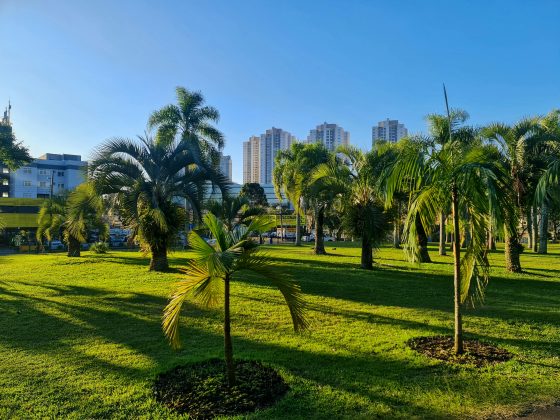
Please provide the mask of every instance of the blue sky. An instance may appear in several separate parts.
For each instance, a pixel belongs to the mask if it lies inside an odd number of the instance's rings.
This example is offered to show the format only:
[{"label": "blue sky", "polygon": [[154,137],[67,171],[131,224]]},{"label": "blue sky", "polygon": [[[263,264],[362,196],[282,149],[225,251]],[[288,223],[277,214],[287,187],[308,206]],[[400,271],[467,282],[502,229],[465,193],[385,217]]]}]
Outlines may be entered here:
[{"label": "blue sky", "polygon": [[400,119],[413,133],[425,130],[424,115],[443,111],[442,82],[446,82],[451,105],[468,110],[475,125],[497,120],[509,123],[528,114],[542,114],[560,105],[560,3],[556,1],[312,1],[86,1],[0,0],[0,106],[12,98],[12,114],[16,135],[28,145],[34,155],[50,152],[76,153],[88,157],[95,146],[110,136],[133,136],[144,132],[149,113],[174,100],[174,88],[178,85],[203,92],[208,103],[221,110],[219,126],[226,136],[225,154],[232,154],[234,180],[242,181],[242,141],[275,125],[303,139],[314,125],[327,121],[337,123],[351,132],[351,143],[363,148],[369,148],[371,125],[388,117]]}]

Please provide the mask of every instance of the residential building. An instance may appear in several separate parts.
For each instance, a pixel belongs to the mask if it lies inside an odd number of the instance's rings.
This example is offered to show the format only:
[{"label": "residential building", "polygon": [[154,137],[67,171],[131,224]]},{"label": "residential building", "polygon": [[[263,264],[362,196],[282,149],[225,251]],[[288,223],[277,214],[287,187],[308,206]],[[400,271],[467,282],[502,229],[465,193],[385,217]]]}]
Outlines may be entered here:
[{"label": "residential building", "polygon": [[272,127],[259,137],[255,136],[250,137],[243,145],[243,183],[254,182],[262,184],[272,184],[272,179],[275,157],[279,150],[287,150],[296,139],[293,135],[283,129]]},{"label": "residential building", "polygon": [[348,145],[350,141],[350,134],[341,127],[336,124],[331,124],[324,122],[323,124],[319,125],[314,129],[310,130],[310,133],[307,138],[307,143],[321,143],[330,151],[334,151],[341,145]]},{"label": "residential building", "polygon": [[408,131],[404,125],[397,120],[387,119],[379,122],[377,126],[372,127],[372,145],[374,145],[377,140],[383,140],[393,142],[393,143],[408,135]]},{"label": "residential building", "polygon": [[81,156],[77,155],[47,153],[34,160],[30,163],[10,173],[9,182],[9,193],[8,197],[15,198],[48,198],[52,194],[57,195],[67,190],[71,190],[81,183],[85,181],[87,162],[81,160]]},{"label": "residential building", "polygon": [[220,159],[219,168],[221,173],[227,177],[230,182],[232,181],[232,163],[231,156],[229,155],[224,155],[220,154]]}]

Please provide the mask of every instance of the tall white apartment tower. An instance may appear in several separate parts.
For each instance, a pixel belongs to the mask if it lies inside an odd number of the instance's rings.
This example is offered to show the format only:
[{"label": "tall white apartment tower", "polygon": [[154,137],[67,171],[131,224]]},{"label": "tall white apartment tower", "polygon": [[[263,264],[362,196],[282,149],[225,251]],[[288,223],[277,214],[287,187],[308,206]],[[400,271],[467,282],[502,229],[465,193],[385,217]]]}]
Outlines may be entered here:
[{"label": "tall white apartment tower", "polygon": [[350,134],[341,127],[336,124],[329,124],[325,122],[314,129],[310,130],[310,133],[307,138],[307,143],[313,143],[318,142],[323,144],[328,150],[333,151],[340,145],[348,145],[350,141]]},{"label": "tall white apartment tower", "polygon": [[408,135],[408,131],[406,127],[401,123],[397,120],[387,119],[379,122],[377,126],[372,127],[372,145],[374,145],[377,140],[383,140],[393,142],[393,143]]},{"label": "tall white apartment tower", "polygon": [[272,127],[259,137],[253,136],[243,144],[243,155],[244,159],[243,166],[243,173],[244,183],[250,182],[254,182],[262,184],[272,184],[272,177],[275,157],[279,150],[287,150],[296,139],[296,138],[286,131],[279,128]]}]

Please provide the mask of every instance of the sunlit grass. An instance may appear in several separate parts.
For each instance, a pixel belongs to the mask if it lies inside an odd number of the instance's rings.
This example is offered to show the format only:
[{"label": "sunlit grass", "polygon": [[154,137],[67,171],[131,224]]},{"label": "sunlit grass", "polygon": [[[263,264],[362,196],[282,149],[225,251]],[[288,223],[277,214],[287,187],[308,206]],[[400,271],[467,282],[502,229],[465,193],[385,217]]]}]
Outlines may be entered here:
[{"label": "sunlit grass", "polygon": [[[278,291],[252,276],[233,283],[232,308],[235,357],[261,360],[278,367],[292,389],[276,407],[252,415],[261,418],[290,418],[455,417],[473,417],[516,414],[532,404],[550,403],[560,396],[560,247],[552,245],[550,255],[522,254],[527,274],[509,275],[503,269],[503,255],[500,251],[490,256],[495,267],[484,306],[466,311],[465,324],[467,335],[504,347],[516,355],[513,361],[484,369],[456,368],[424,357],[405,347],[409,337],[452,333],[452,277],[451,256],[439,257],[432,251],[435,263],[418,266],[405,262],[401,251],[383,247],[377,254],[377,269],[370,273],[358,269],[360,249],[342,244],[327,244],[328,256],[312,256],[309,247],[274,246],[267,248],[279,269],[299,281],[309,303],[310,331],[300,335],[292,333],[289,314]],[[69,260],[64,254],[0,256],[0,418],[59,417],[89,418],[174,417],[152,399],[151,382],[157,373],[183,362],[222,356],[221,309],[205,310],[193,302],[186,307],[181,331],[184,349],[174,353],[165,342],[160,326],[161,315],[174,281],[182,275],[177,271],[161,274],[147,272],[147,259],[134,252],[115,252],[105,255],[89,255]],[[172,267],[180,268],[188,253],[172,254]]]}]

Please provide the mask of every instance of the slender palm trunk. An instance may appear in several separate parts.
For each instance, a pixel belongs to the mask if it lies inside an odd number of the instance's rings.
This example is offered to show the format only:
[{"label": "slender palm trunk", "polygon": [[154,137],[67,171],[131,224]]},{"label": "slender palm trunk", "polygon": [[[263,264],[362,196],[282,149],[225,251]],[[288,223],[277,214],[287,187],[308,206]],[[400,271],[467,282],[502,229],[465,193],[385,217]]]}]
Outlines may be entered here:
[{"label": "slender palm trunk", "polygon": [[71,236],[69,236],[68,243],[68,249],[67,256],[70,257],[80,257],[81,254],[80,249],[80,241],[77,239]]},{"label": "slender palm trunk", "polygon": [[506,270],[510,272],[518,273],[522,272],[522,269],[520,261],[520,255],[522,247],[519,243],[516,235],[510,235],[506,230],[505,237],[505,248]]},{"label": "slender palm trunk", "polygon": [[226,368],[226,373],[228,385],[230,387],[234,385],[236,381],[235,372],[235,367],[233,357],[233,350],[231,334],[230,305],[230,280],[229,275],[226,275],[224,282],[224,353]]},{"label": "slender palm trunk", "polygon": [[361,261],[361,269],[373,270],[373,251],[370,238],[367,234],[363,234],[362,238]]},{"label": "slender palm trunk", "polygon": [[443,256],[446,255],[445,228],[446,215],[444,211],[443,210],[440,214],[440,224],[439,245],[439,255]]},{"label": "slender palm trunk", "polygon": [[532,248],[533,252],[538,252],[539,239],[538,228],[538,213],[537,208],[533,206],[532,209],[532,216],[533,234],[532,243],[533,247]]},{"label": "slender palm trunk", "polygon": [[417,233],[417,239],[419,247],[419,262],[424,263],[430,263],[431,259],[428,252],[428,240],[423,224],[422,224],[419,216],[417,216],[415,220],[416,227]]},{"label": "slender palm trunk", "polygon": [[296,208],[296,231],[295,246],[301,246],[301,225],[300,227],[301,221],[301,216],[298,208],[297,210]]},{"label": "slender palm trunk", "polygon": [[528,245],[528,249],[533,249],[533,224],[530,206],[527,210],[526,216],[527,222]]},{"label": "slender palm trunk", "polygon": [[152,271],[164,271],[169,268],[167,254],[167,247],[168,246],[164,245],[151,246],[151,258],[149,270]]},{"label": "slender palm trunk", "polygon": [[400,241],[401,243],[400,232],[400,220],[397,216],[394,221],[393,228],[393,247],[397,249],[401,248]]},{"label": "slender palm trunk", "polygon": [[315,237],[315,248],[314,253],[322,255],[326,254],[324,243],[323,233],[324,217],[324,206],[320,205],[317,210],[315,221],[316,230]]},{"label": "slender palm trunk", "polygon": [[454,321],[455,325],[454,338],[454,354],[462,354],[464,350],[463,345],[463,337],[460,292],[461,294],[460,261],[460,250],[459,217],[459,208],[457,186],[452,186],[452,206],[453,228],[453,246],[454,268]]},{"label": "slender palm trunk", "polygon": [[548,236],[548,210],[547,201],[543,201],[541,208],[541,216],[539,228],[539,238],[540,238],[538,250],[538,254],[547,254]]}]

